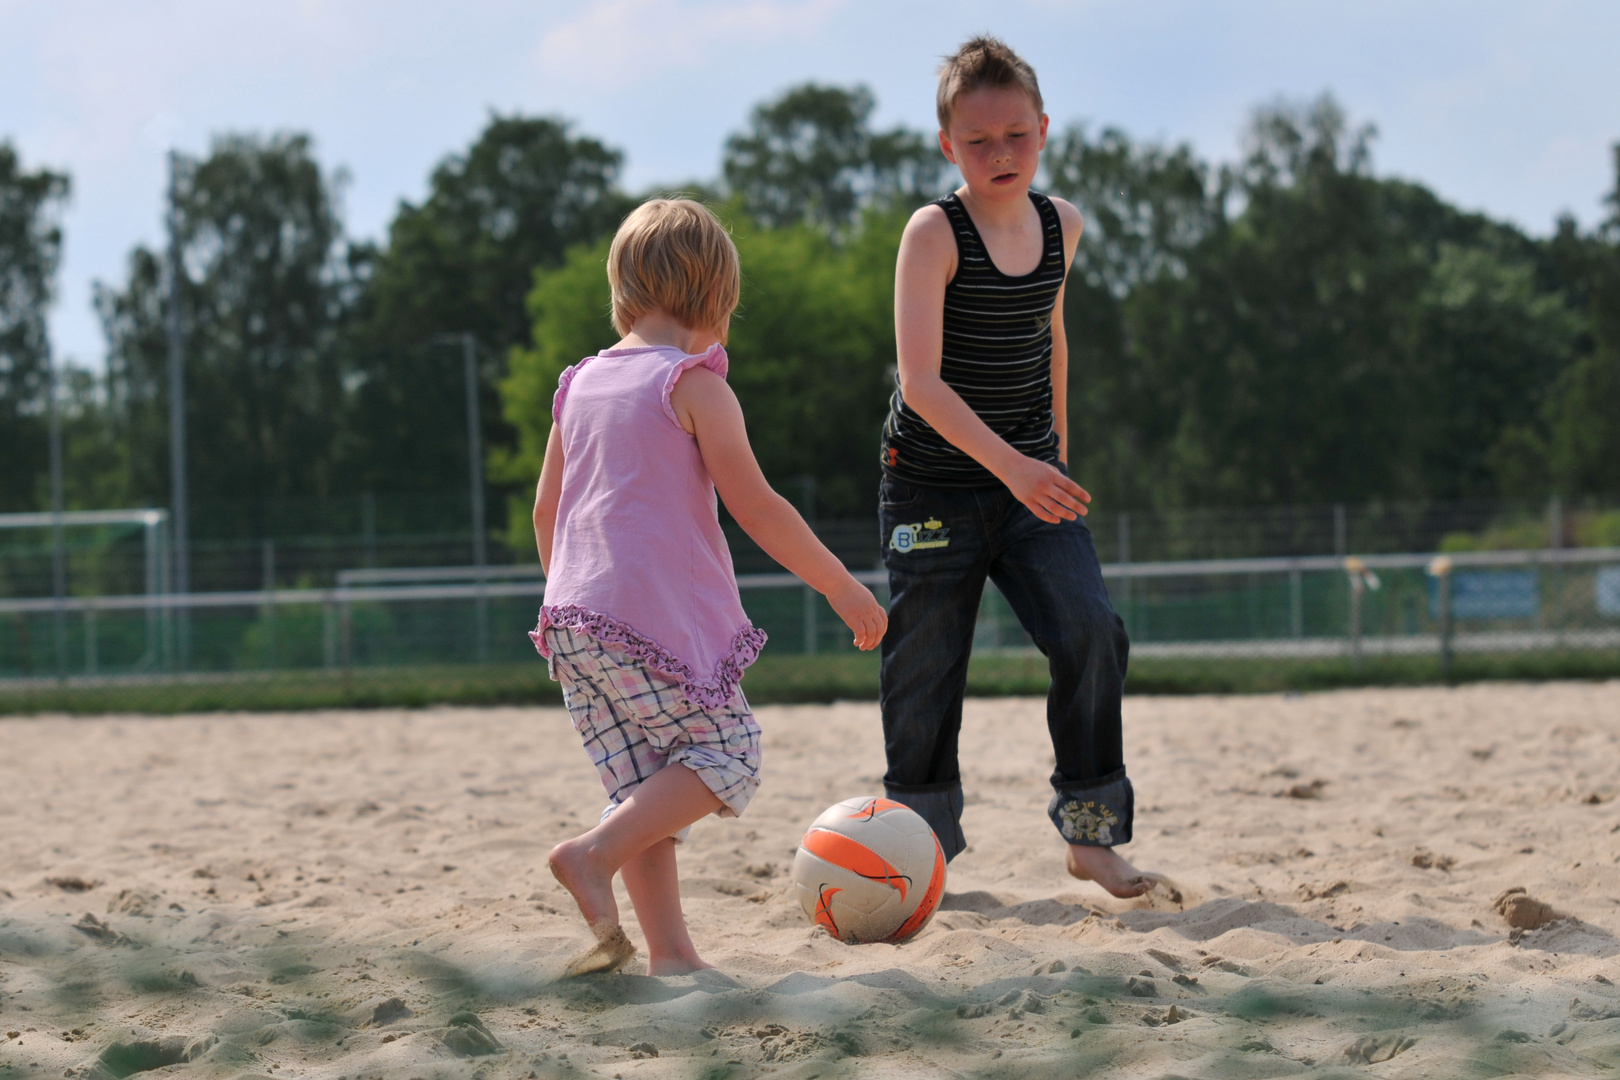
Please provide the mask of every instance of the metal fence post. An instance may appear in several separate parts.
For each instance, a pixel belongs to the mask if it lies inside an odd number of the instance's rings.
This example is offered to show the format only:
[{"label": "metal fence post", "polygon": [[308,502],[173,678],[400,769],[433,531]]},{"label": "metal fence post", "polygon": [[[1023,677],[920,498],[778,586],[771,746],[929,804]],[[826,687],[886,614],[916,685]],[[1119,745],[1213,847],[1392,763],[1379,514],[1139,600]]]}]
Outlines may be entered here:
[{"label": "metal fence post", "polygon": [[1362,644],[1362,599],[1365,587],[1359,575],[1353,572],[1349,576],[1350,600],[1350,644],[1352,659],[1352,670],[1359,674],[1363,667]]},{"label": "metal fence post", "polygon": [[336,604],[332,594],[328,591],[323,602],[323,639],[324,665],[329,670],[337,667],[337,621]]},{"label": "metal fence post", "polygon": [[341,640],[341,664],[345,686],[349,684],[352,674],[353,634],[352,606],[345,594],[340,606]]},{"label": "metal fence post", "polygon": [[1289,570],[1290,596],[1290,624],[1291,636],[1296,639],[1303,637],[1303,618],[1302,573],[1299,567],[1295,565]]},{"label": "metal fence post", "polygon": [[263,540],[261,552],[262,564],[262,581],[265,598],[263,613],[265,622],[266,640],[265,658],[267,667],[274,668],[278,662],[277,617],[275,602],[276,575],[275,552],[275,542],[271,537]]},{"label": "metal fence post", "polygon": [[1353,671],[1359,674],[1363,666],[1362,638],[1363,634],[1363,603],[1365,592],[1380,589],[1380,580],[1359,557],[1349,557],[1344,560],[1344,568],[1349,579],[1350,595],[1350,641]]},{"label": "metal fence post", "polygon": [[97,614],[95,608],[86,605],[84,619],[85,645],[85,675],[90,676],[97,674],[98,660],[98,641]]},{"label": "metal fence post", "polygon": [[1451,581],[1452,561],[1447,557],[1441,556],[1434,559],[1427,568],[1428,573],[1437,579],[1437,602],[1439,621],[1439,665],[1442,680],[1449,682],[1451,677],[1453,650],[1453,629]]}]

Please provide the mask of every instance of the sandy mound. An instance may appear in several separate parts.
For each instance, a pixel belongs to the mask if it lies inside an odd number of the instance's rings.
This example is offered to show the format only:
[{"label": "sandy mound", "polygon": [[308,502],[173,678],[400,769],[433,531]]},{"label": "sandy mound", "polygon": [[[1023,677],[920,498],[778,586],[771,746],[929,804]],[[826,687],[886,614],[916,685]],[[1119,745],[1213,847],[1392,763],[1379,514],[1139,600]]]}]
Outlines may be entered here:
[{"label": "sandy mound", "polygon": [[1620,1061],[1620,813],[1620,683],[1348,692],[1299,697],[1131,699],[1125,736],[1140,809],[1131,859],[1171,876],[1183,897],[1117,901],[1063,875],[1061,842],[1044,818],[1050,760],[1039,701],[970,701],[964,736],[970,849],[954,862],[940,915],[907,946],[843,946],[806,922],[784,876],[803,825],[836,799],[878,791],[883,754],[874,706],[765,708],[766,783],[743,819],[700,822],[681,857],[693,937],[720,971],[652,979],[638,958],[621,974],[555,981],[591,936],[544,866],[549,845],[596,819],[601,790],[561,711],[533,709],[3,721],[0,733],[0,1076],[122,1077],[159,1069],[211,1076],[998,1077],[1146,1076],[1608,1076]]}]

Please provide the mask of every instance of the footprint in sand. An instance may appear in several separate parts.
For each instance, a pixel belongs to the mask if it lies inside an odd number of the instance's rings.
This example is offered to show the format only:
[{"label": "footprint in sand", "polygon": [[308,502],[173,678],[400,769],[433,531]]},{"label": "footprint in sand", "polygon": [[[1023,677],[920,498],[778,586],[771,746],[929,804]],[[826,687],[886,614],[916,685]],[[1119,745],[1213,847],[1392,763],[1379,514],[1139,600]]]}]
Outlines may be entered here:
[{"label": "footprint in sand", "polygon": [[1499,894],[1493,902],[1493,909],[1503,917],[1510,927],[1520,930],[1535,930],[1563,917],[1560,913],[1547,904],[1529,896],[1526,889],[1521,886],[1515,886]]}]

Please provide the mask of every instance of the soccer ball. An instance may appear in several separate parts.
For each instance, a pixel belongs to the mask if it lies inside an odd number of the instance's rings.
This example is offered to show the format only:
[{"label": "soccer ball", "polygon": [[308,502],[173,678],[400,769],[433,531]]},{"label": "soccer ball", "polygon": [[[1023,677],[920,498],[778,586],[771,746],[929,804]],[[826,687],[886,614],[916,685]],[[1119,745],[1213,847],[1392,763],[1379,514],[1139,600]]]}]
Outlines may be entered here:
[{"label": "soccer ball", "polygon": [[890,799],[850,798],[827,809],[809,827],[796,854],[791,874],[805,914],[839,940],[851,944],[880,942],[899,945],[920,931],[935,912],[945,887],[946,865],[941,847],[927,822],[911,809]]}]

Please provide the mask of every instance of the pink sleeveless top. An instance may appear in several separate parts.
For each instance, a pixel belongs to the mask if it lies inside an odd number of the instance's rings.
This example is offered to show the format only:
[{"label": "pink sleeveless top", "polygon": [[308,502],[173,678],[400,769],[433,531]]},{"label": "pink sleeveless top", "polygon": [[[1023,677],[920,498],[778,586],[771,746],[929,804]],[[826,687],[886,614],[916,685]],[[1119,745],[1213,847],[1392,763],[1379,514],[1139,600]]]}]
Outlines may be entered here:
[{"label": "pink sleeveless top", "polygon": [[728,546],[718,523],[716,493],[693,436],[683,429],[671,404],[671,393],[684,371],[700,365],[724,377],[729,366],[725,351],[717,344],[695,357],[669,346],[606,350],[563,371],[553,403],[554,422],[560,426],[564,466],[550,568],[538,625],[530,635],[541,655],[549,655],[543,634],[548,625],[564,626],[617,646],[680,683],[685,694],[702,708],[720,708],[735,694],[744,669],[756,659],[767,635],[752,625],[741,605]]}]

